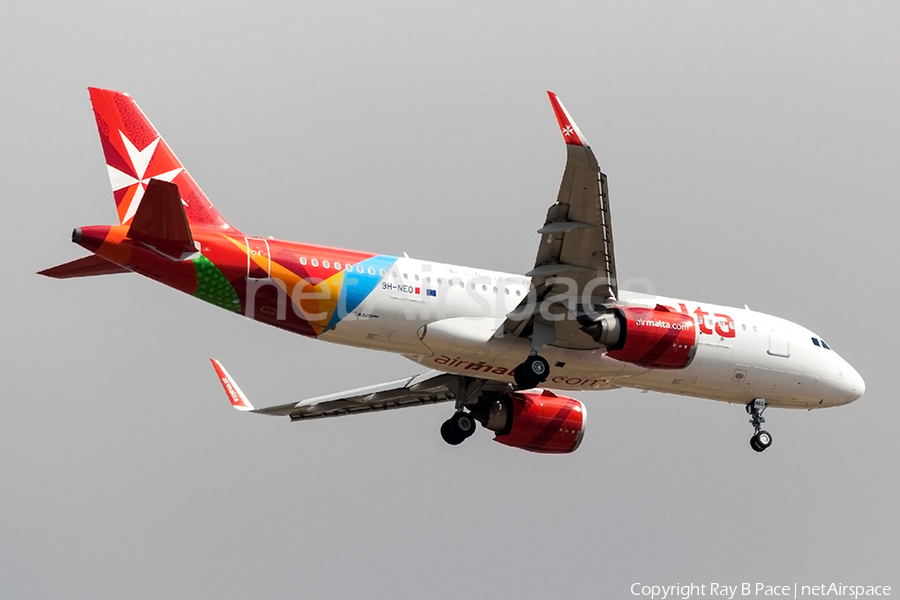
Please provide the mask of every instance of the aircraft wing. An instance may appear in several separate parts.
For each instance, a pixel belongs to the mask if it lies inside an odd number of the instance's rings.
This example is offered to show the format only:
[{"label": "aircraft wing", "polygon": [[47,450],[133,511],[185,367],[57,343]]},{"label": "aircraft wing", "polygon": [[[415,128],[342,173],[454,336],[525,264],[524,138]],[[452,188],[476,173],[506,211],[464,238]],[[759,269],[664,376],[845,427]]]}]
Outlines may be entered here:
[{"label": "aircraft wing", "polygon": [[[554,92],[547,92],[566,145],[567,160],[556,202],[549,208],[544,226],[537,231],[542,235],[534,267],[527,275],[532,278],[532,285],[538,301],[550,296],[578,294],[577,304],[583,304],[587,299],[594,304],[605,304],[617,298],[616,270],[611,219],[606,176],[600,171],[598,162],[586,139]],[[565,347],[586,348],[599,346],[587,334],[583,333],[573,319],[567,318],[551,324],[553,332],[547,343]],[[531,336],[536,326],[534,318],[508,319],[504,327],[506,333],[522,336]]]},{"label": "aircraft wing", "polygon": [[[442,402],[455,401],[458,393],[459,376],[432,370],[412,377],[328,395],[258,409],[253,406],[219,361],[210,359],[233,406],[239,410],[261,414],[290,417],[292,421],[376,411]],[[478,380],[478,389],[494,388],[498,390],[507,388],[507,384]]]}]

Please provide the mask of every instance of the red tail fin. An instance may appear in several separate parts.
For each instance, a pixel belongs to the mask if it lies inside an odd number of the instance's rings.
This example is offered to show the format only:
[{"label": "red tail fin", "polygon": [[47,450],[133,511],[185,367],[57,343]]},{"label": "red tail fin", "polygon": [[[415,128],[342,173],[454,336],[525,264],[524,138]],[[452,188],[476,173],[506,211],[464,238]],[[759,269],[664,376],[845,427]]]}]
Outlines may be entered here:
[{"label": "red tail fin", "polygon": [[151,178],[175,183],[178,187],[188,221],[192,228],[198,228],[237,232],[218,212],[130,96],[126,93],[89,87],[91,98],[119,217],[120,224],[128,224],[136,214]]}]

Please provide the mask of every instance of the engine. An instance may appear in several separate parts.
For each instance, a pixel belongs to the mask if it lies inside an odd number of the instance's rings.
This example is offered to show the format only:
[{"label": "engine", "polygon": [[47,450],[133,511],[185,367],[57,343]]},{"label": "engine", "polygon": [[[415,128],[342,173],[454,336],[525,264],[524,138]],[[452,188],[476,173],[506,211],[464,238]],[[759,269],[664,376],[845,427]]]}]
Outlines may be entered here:
[{"label": "engine", "polygon": [[479,409],[473,410],[473,415],[487,428],[497,433],[494,440],[505,445],[538,453],[561,454],[574,452],[581,443],[586,423],[586,409],[580,401],[563,396],[558,396],[547,389],[540,392],[520,392],[499,394]]},{"label": "engine", "polygon": [[655,369],[682,369],[690,364],[696,351],[697,333],[693,316],[658,306],[654,308],[618,308],[605,312],[594,318],[583,317],[579,319],[583,330],[608,348],[608,356],[624,362]]}]

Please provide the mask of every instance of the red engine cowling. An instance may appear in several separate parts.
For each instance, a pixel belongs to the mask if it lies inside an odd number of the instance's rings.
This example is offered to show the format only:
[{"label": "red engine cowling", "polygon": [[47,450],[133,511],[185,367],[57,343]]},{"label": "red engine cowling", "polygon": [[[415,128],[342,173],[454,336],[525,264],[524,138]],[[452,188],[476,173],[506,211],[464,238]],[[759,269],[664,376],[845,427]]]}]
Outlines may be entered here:
[{"label": "red engine cowling", "polygon": [[493,440],[506,445],[538,453],[561,454],[574,452],[580,444],[583,436],[586,422],[586,409],[580,401],[563,396],[558,396],[547,389],[541,393],[535,392],[513,393],[505,394],[492,405],[485,427],[498,432]]},{"label": "red engine cowling", "polygon": [[693,316],[684,313],[672,311],[662,305],[655,308],[618,308],[605,313],[581,327],[609,349],[608,356],[624,362],[655,369],[682,369],[690,364],[696,351],[697,333]]}]

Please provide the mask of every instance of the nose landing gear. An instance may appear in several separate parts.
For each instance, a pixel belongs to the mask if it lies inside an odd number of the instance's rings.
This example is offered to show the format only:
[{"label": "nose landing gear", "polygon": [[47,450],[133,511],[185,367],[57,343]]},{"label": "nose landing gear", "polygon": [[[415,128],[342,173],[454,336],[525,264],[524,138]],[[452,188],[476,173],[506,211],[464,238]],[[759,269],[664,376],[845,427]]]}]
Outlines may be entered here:
[{"label": "nose landing gear", "polygon": [[746,405],[746,412],[751,415],[750,423],[753,425],[755,432],[750,441],[750,446],[757,452],[762,452],[770,446],[772,442],[772,437],[770,433],[760,428],[765,421],[762,414],[768,405],[763,398],[757,398]]}]

